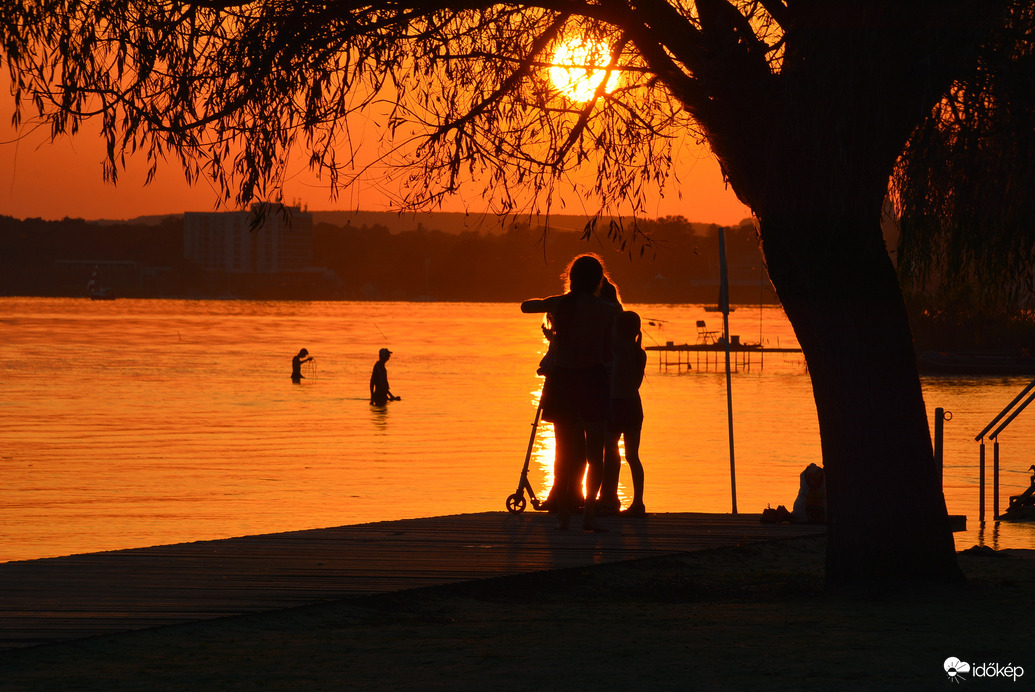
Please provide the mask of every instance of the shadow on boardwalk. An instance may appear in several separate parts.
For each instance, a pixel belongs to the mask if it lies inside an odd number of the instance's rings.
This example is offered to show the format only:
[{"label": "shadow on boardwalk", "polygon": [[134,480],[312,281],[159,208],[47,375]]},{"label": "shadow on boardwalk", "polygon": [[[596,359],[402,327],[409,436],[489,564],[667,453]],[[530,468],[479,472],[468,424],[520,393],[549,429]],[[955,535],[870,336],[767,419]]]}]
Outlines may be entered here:
[{"label": "shadow on boardwalk", "polygon": [[825,595],[822,588],[823,537],[802,537],[410,590],[105,636],[0,653],[5,689],[241,689],[484,690],[489,689],[686,690],[885,690],[941,689],[950,684],[942,665],[947,657],[1025,667],[1024,677],[1035,675],[1029,624],[1023,610],[1035,585],[1035,564],[1030,551],[961,554],[961,564],[971,583],[965,588],[870,600]]},{"label": "shadow on boardwalk", "polygon": [[554,532],[555,519],[545,514],[491,512],[320,529],[0,564],[0,648],[17,647],[135,629],[297,606],[322,601],[516,574],[605,563],[774,538],[822,533],[822,526],[760,524],[757,515],[655,514],[636,519],[608,518],[609,534],[588,534],[578,530]]}]

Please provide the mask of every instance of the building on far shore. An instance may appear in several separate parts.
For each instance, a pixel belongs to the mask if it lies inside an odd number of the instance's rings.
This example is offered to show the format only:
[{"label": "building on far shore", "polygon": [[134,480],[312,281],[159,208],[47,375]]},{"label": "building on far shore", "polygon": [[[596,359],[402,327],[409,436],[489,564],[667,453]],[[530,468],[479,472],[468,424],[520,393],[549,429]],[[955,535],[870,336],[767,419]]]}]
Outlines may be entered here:
[{"label": "building on far shore", "polygon": [[[311,214],[296,207],[284,207],[278,204],[255,205],[249,211],[229,212],[185,212],[184,217],[184,257],[206,270],[237,274],[269,274],[312,271],[313,267],[313,220]],[[261,223],[257,226],[253,223],[257,214],[262,214]]]}]

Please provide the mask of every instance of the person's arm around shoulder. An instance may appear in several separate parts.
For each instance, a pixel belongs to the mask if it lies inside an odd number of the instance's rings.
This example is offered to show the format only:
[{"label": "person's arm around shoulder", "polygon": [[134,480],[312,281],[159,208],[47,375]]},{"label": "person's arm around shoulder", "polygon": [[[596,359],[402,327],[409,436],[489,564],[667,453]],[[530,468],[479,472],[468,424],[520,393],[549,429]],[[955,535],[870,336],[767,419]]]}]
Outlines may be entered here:
[{"label": "person's arm around shoulder", "polygon": [[562,296],[551,296],[547,298],[538,298],[525,300],[521,304],[521,311],[524,313],[545,313],[554,311],[557,300]]}]

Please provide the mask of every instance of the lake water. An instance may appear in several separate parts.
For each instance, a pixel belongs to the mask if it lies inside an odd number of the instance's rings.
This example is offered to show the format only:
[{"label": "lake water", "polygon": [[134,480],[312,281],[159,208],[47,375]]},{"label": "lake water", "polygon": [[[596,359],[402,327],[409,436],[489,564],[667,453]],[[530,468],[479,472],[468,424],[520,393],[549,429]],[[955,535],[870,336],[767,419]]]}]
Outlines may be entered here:
[{"label": "lake water", "polygon": [[[508,304],[199,301],[0,298],[0,561],[5,561],[413,517],[501,510],[518,485],[541,382],[534,371],[545,348],[537,319]],[[664,370],[652,351],[642,392],[646,417],[641,453],[646,469],[646,506],[652,512],[730,512],[731,501],[724,373],[714,366]],[[738,510],[747,514],[794,501],[801,469],[821,456],[811,385],[800,354],[769,355],[733,375]],[[991,522],[991,491],[986,525],[977,522],[978,447],[972,438],[1027,382],[1026,378],[928,378],[924,383],[930,417],[938,405],[954,414],[946,424],[944,484],[950,513],[968,515],[969,532],[956,534],[958,549],[974,544],[1035,548],[1033,526]],[[694,305],[629,305],[645,317],[645,344],[695,342],[697,319],[721,329],[721,316]],[[1021,416],[1002,437],[1003,501],[1026,488],[1035,438],[1035,415]],[[740,307],[730,316],[731,332],[746,342],[795,347],[793,332],[779,308]],[[403,398],[381,410],[368,405],[369,372],[382,345],[394,350],[388,366],[392,390]],[[535,441],[529,478],[541,498],[549,487],[553,456],[551,431],[543,425]],[[290,359],[303,346],[316,358],[301,385],[290,382]],[[628,472],[623,470],[622,497],[629,501]]]}]

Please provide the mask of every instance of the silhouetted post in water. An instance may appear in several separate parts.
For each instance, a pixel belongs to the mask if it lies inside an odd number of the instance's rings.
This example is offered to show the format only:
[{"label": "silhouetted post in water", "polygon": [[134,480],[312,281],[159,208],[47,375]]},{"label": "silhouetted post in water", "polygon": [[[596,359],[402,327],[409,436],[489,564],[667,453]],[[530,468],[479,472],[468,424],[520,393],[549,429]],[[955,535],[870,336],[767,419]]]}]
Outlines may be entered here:
[{"label": "silhouetted post in water", "polygon": [[725,345],[725,356],[727,403],[729,448],[732,506],[732,515],[737,513],[733,419],[729,321],[729,297],[724,228],[720,227],[718,232],[720,261],[720,295],[719,306],[723,315],[723,330]]},{"label": "silhouetted post in water", "polygon": [[947,413],[943,408],[939,407],[935,409],[934,448],[934,457],[939,474],[939,478],[943,478],[943,439],[944,421],[951,419],[951,413]]}]

